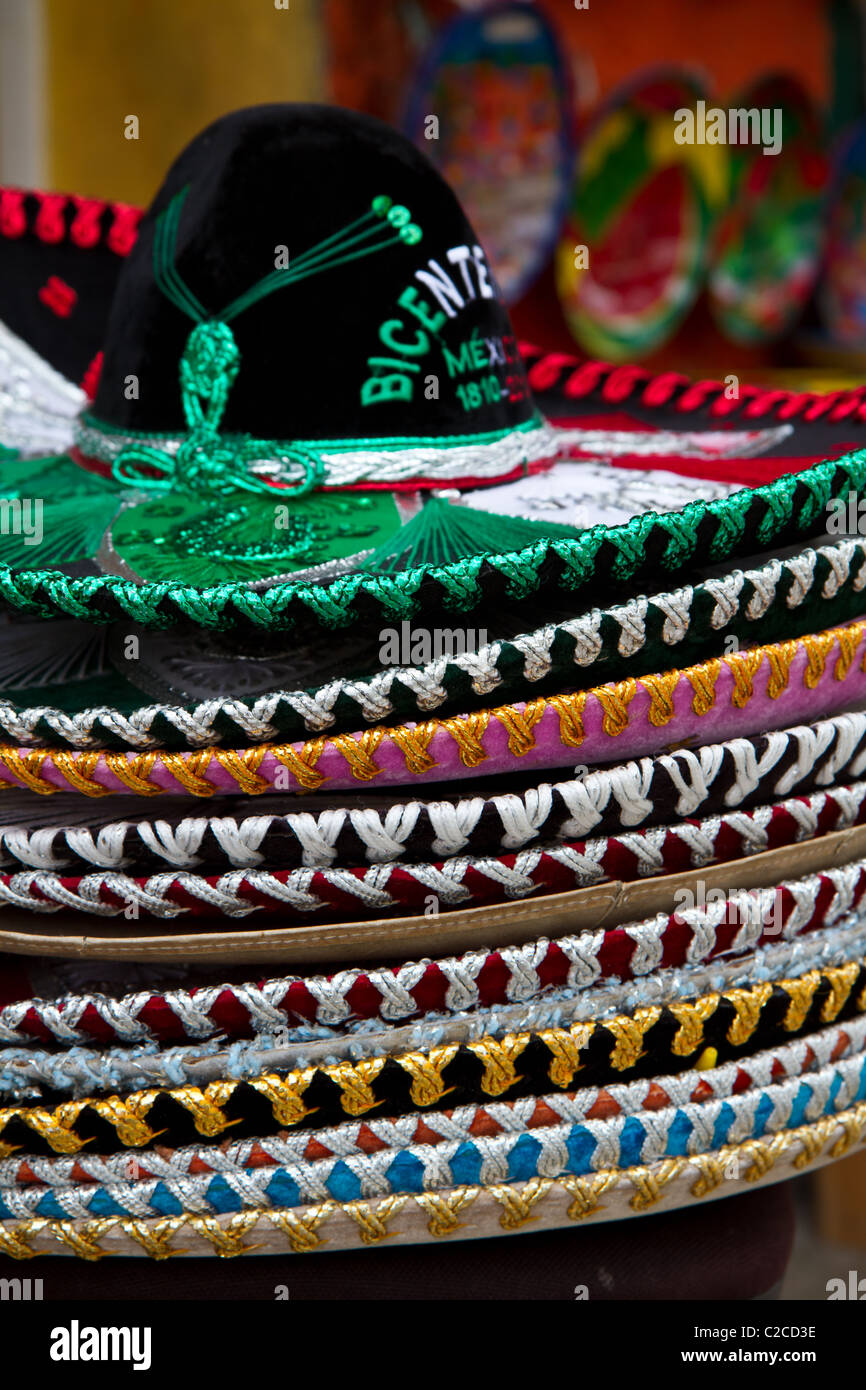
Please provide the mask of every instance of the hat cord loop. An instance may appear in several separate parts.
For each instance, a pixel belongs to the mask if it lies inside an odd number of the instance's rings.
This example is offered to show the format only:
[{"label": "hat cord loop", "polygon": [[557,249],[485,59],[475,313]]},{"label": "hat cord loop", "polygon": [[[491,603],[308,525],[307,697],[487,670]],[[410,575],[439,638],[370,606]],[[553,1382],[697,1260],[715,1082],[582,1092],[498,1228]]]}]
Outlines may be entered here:
[{"label": "hat cord loop", "polygon": [[[179,364],[181,399],[188,432],[175,452],[152,445],[129,444],[115,459],[111,475],[121,484],[152,493],[176,491],[225,495],[241,491],[300,497],[324,485],[326,462],[317,452],[296,446],[277,446],[269,441],[246,437],[230,439],[220,434],[220,425],[241,364],[240,351],[228,322],[275,291],[336,266],[398,244],[415,244],[422,236],[407,210],[384,195],[373,199],[369,212],[298,257],[288,267],[268,273],[217,315],[210,315],[178,273],[175,250],[180,213],[187,191],[182,189],[158,218],[154,238],[154,269],[157,286],[180,310],[195,321]],[[254,462],[288,465],[291,472],[302,471],[296,484],[258,477],[250,468]]]}]

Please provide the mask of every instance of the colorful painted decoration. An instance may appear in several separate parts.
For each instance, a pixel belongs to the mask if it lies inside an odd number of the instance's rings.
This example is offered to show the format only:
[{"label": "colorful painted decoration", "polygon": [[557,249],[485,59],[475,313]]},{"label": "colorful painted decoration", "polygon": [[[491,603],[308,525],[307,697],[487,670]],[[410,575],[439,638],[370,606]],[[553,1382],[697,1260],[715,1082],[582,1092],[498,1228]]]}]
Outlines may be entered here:
[{"label": "colorful painted decoration", "polygon": [[788,332],[803,310],[815,284],[821,256],[823,205],[828,169],[822,150],[821,121],[807,93],[791,78],[777,76],[763,79],[733,101],[729,110],[712,109],[706,112],[706,137],[723,135],[728,146],[730,179],[726,209],[718,226],[709,284],[710,307],[723,332],[735,343],[751,344],[775,341]]},{"label": "colorful painted decoration", "polygon": [[819,295],[821,315],[831,340],[842,347],[862,349],[866,344],[866,119],[854,127],[838,150],[832,179],[827,218],[824,266]]},{"label": "colorful painted decoration", "polygon": [[411,93],[406,131],[438,167],[457,194],[479,234],[507,303],[516,301],[541,271],[553,248],[565,206],[573,168],[572,120],[568,72],[555,35],[542,13],[527,3],[502,3],[456,18],[441,34],[424,61]]},{"label": "colorful painted decoration", "polygon": [[697,141],[677,141],[677,113],[695,109],[703,91],[691,74],[667,69],[640,77],[617,92],[592,121],[581,144],[579,168],[556,256],[557,286],[565,317],[578,344],[591,355],[624,361],[652,350],[669,337],[690,309],[700,289],[712,211],[719,203],[724,189],[723,157],[717,148]]}]

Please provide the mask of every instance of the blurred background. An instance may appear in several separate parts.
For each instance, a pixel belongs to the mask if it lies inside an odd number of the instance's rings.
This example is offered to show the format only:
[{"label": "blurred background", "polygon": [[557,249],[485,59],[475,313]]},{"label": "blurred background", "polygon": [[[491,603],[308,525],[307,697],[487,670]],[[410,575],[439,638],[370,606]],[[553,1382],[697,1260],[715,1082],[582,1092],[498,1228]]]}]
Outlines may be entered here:
[{"label": "blurred background", "polygon": [[[455,185],[495,265],[520,335],[544,348],[713,376],[818,388],[862,383],[866,371],[866,0],[537,0],[527,3],[438,0],[0,0],[0,186],[45,189],[146,207],[173,158],[202,127],[226,111],[249,104],[285,100],[329,101],[375,114],[408,131]],[[866,1156],[856,1156],[797,1184],[802,1219],[784,1296],[824,1298],[826,1281],[866,1261]]]},{"label": "blurred background", "polygon": [[[407,129],[456,185],[496,265],[520,333],[543,346],[703,373],[738,369],[764,379],[798,368],[817,380],[857,375],[866,361],[866,128],[864,82],[865,7],[861,0],[540,0],[531,3],[478,3],[474,0],[90,0],[0,0],[0,182],[147,205],[173,157],[208,121],[240,105],[273,100],[323,100],[371,112]],[[726,128],[733,110],[748,117],[740,131]]]}]

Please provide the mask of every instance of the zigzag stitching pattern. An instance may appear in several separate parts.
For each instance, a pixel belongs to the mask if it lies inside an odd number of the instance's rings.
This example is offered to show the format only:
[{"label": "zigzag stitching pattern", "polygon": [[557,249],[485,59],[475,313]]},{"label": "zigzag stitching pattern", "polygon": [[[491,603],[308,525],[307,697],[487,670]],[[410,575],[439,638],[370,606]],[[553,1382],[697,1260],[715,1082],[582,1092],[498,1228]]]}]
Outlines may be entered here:
[{"label": "zigzag stitching pattern", "polygon": [[[426,1054],[417,1050],[329,1064],[313,1064],[281,1074],[257,1072],[242,1079],[222,1078],[203,1085],[155,1086],[121,1095],[79,1097],[49,1108],[34,1104],[0,1107],[0,1136],[13,1121],[21,1121],[58,1153],[76,1153],[87,1143],[74,1130],[83,1112],[95,1115],[112,1127],[123,1147],[141,1147],[156,1138],[145,1118],[160,1097],[170,1099],[190,1115],[198,1132],[213,1138],[233,1125],[223,1109],[241,1085],[252,1088],[270,1103],[275,1121],[281,1128],[298,1124],[310,1113],[303,1098],[316,1076],[331,1083],[346,1114],[361,1116],[379,1105],[373,1084],[389,1059],[410,1078],[413,1104],[423,1107],[437,1104],[448,1091],[442,1073],[458,1055],[471,1055],[484,1064],[479,1087],[484,1095],[499,1096],[521,1079],[515,1064],[534,1035],[550,1051],[549,1079],[565,1090],[581,1067],[581,1054],[598,1032],[614,1041],[610,1064],[614,1070],[627,1071],[643,1054],[645,1036],[662,1017],[662,1006],[637,1008],[632,1014],[542,1029],[535,1033],[507,1033],[449,1046],[434,1045]],[[822,1022],[831,1024],[849,999],[864,962],[861,957],[834,966],[826,963],[794,979],[775,979],[774,986],[789,995],[791,1002],[783,1027],[803,1025],[796,1011],[805,985],[810,1005],[820,984],[828,984],[831,991],[822,1008]],[[688,1007],[705,1024],[725,1001],[736,1014],[728,1032],[729,1040],[743,1046],[753,1034],[774,991],[763,984],[727,988],[693,1000]],[[694,1053],[703,1040],[703,1030],[690,1030],[689,1046]],[[858,1013],[866,1009],[865,988],[854,1000]],[[0,1158],[9,1157],[16,1147],[0,1141]],[[670,1047],[673,1055],[690,1055],[678,1049],[676,1037]],[[180,1056],[171,1058],[175,1075],[181,1070]]]},{"label": "zigzag stitching pattern", "polygon": [[[112,577],[70,578],[56,571],[20,570],[0,565],[0,596],[13,607],[45,617],[60,612],[92,622],[109,623],[122,614],[151,627],[160,628],[191,619],[199,625],[222,630],[240,621],[261,628],[291,629],[297,619],[311,618],[328,629],[370,621],[371,606],[381,615],[407,619],[429,603],[465,611],[496,595],[528,597],[544,583],[573,592],[598,573],[599,557],[605,545],[614,552],[609,569],[620,580],[633,579],[662,539],[661,567],[680,569],[699,552],[715,564],[746,546],[768,548],[778,537],[808,533],[832,499],[862,492],[866,483],[866,455],[859,451],[794,474],[788,474],[770,484],[709,503],[692,502],[679,513],[636,518],[621,527],[593,527],[574,540],[540,542],[522,551],[406,571],[392,577],[352,574],[327,586],[285,582],[259,593],[235,582],[204,589],[168,582],[140,584]],[[552,578],[545,560],[557,560]]]},{"label": "zigzag stitching pattern", "polygon": [[25,1155],[0,1160],[0,1192],[36,1184],[42,1192],[93,1184],[109,1187],[128,1182],[183,1179],[193,1173],[234,1174],[258,1165],[270,1169],[308,1162],[310,1153],[338,1157],[363,1156],[380,1149],[403,1150],[410,1146],[438,1144],[444,1138],[468,1143],[489,1128],[508,1133],[534,1132],[561,1121],[574,1125],[592,1121],[620,1120],[719,1101],[826,1071],[843,1058],[861,1058],[866,1042],[866,1017],[862,1017],[737,1061],[639,1081],[517,1099],[464,1105],[451,1110],[388,1118],[371,1115],[360,1122],[345,1122],[322,1129],[230,1141],[217,1147],[192,1145],[178,1150],[153,1149],[131,1158],[128,1154],[100,1155],[84,1152],[73,1157]]},{"label": "zigzag stitching pattern", "polygon": [[[92,1262],[118,1250],[117,1234],[121,1233],[133,1252],[160,1260],[181,1255],[184,1248],[172,1246],[173,1238],[195,1236],[221,1257],[238,1257],[255,1248],[255,1237],[261,1228],[280,1237],[291,1253],[309,1253],[334,1237],[336,1220],[348,1221],[360,1243],[373,1246],[397,1234],[401,1217],[418,1209],[426,1219],[430,1238],[444,1239],[461,1229],[460,1212],[482,1201],[498,1209],[500,1233],[516,1232],[556,1202],[558,1226],[588,1218],[600,1211],[601,1197],[622,1185],[631,1189],[630,1206],[635,1213],[645,1213],[662,1201],[669,1186],[691,1174],[696,1178],[683,1196],[698,1201],[716,1189],[733,1167],[748,1182],[760,1182],[781,1163],[802,1172],[830,1149],[829,1158],[840,1158],[861,1142],[866,1125],[866,1102],[845,1111],[777,1134],[771,1140],[753,1139],[702,1155],[666,1159],[659,1163],[612,1170],[580,1178],[540,1179],[490,1186],[467,1185],[437,1193],[345,1203],[325,1202],[297,1209],[268,1209],[239,1212],[223,1219],[189,1213],[149,1220],[110,1216],[75,1222],[37,1217],[0,1224],[0,1252],[20,1260],[64,1252]],[[35,1240],[51,1242],[35,1249]]]},{"label": "zigzag stitching pattern", "polygon": [[[650,696],[648,722],[661,727],[672,719],[674,693],[684,684],[693,688],[692,709],[700,717],[716,705],[718,679],[723,670],[732,676],[731,706],[743,711],[754,696],[754,678],[766,663],[770,668],[766,694],[775,701],[789,688],[791,664],[797,651],[806,651],[808,662],[802,673],[804,688],[815,689],[815,671],[825,678],[833,639],[839,650],[831,678],[843,683],[855,667],[855,657],[866,633],[866,619],[827,632],[731,654],[672,673],[611,683],[573,694],[542,698],[522,706],[509,705],[429,722],[421,726],[375,729],[292,746],[263,744],[237,751],[213,747],[193,752],[126,754],[49,750],[27,753],[0,745],[0,766],[12,779],[40,794],[51,795],[59,788],[44,774],[47,767],[70,788],[89,796],[118,794],[97,777],[100,761],[125,790],[147,795],[170,794],[179,788],[193,796],[211,796],[218,786],[206,776],[213,762],[235,783],[233,789],[250,796],[272,790],[278,783],[276,771],[269,777],[261,771],[264,758],[271,753],[306,790],[317,790],[327,779],[315,768],[327,747],[340,756],[353,779],[368,782],[383,774],[374,754],[386,745],[401,756],[408,775],[423,776],[432,768],[428,749],[433,732],[446,735],[455,743],[462,764],[472,769],[490,757],[484,739],[495,722],[507,733],[509,755],[517,760],[536,747],[532,727],[550,707],[558,713],[560,742],[566,747],[581,746],[584,715],[590,700],[602,705],[604,735],[615,739],[630,727],[629,709],[639,688]],[[168,771],[177,787],[164,787],[152,779],[158,769]],[[866,671],[866,652],[857,669]]]},{"label": "zigzag stitching pattern", "polygon": [[[457,674],[470,677],[475,694],[488,695],[502,680],[501,667],[508,668],[516,655],[522,663],[521,679],[530,685],[557,672],[567,673],[570,664],[589,667],[614,647],[621,656],[634,656],[648,642],[646,630],[651,607],[663,614],[662,641],[674,647],[689,634],[691,607],[703,590],[712,596],[715,606],[709,622],[715,631],[725,628],[738,614],[744,581],[752,584],[755,593],[744,611],[750,621],[761,621],[771,609],[784,573],[793,581],[785,602],[789,610],[801,606],[811,590],[817,557],[824,557],[831,570],[820,597],[833,601],[850,579],[853,593],[866,587],[866,541],[857,539],[804,551],[801,555],[685,588],[544,627],[515,638],[486,644],[476,652],[439,658],[419,667],[385,669],[368,678],[336,679],[316,689],[272,692],[247,703],[239,699],[211,699],[189,707],[154,703],[128,714],[104,705],[73,714],[45,705],[24,709],[0,701],[0,728],[21,745],[38,746],[44,742],[38,727],[46,724],[56,736],[74,748],[96,747],[103,736],[120,737],[132,748],[158,747],[159,737],[151,732],[155,721],[164,720],[192,747],[223,741],[222,725],[229,720],[249,741],[264,741],[285,732],[286,726],[300,721],[309,732],[320,732],[335,725],[334,707],[341,695],[356,703],[358,716],[368,722],[380,722],[393,712],[391,691],[395,684],[411,695],[419,712],[429,713],[450,698],[448,687]],[[550,651],[563,637],[571,644],[569,655],[554,660]],[[602,630],[607,616],[619,625],[619,635],[606,639]],[[851,581],[855,559],[862,560]]]},{"label": "zigzag stitching pattern", "polygon": [[519,1179],[579,1176],[637,1164],[654,1164],[671,1157],[670,1144],[685,1145],[689,1156],[785,1130],[794,1118],[811,1123],[864,1102],[866,1058],[862,1053],[809,1076],[791,1078],[733,1096],[662,1109],[622,1119],[584,1120],[529,1129],[512,1115],[512,1130],[483,1137],[444,1116],[435,1117],[439,1142],[406,1144],[369,1153],[345,1151],[319,1160],[299,1159],[270,1168],[218,1165],[217,1173],[172,1175],[115,1182],[111,1184],[41,1191],[37,1186],[0,1191],[0,1219],[48,1216],[83,1221],[110,1203],[123,1215],[141,1217],[172,1215],[175,1211],[224,1214],[232,1210],[270,1205],[292,1207],[319,1201],[365,1199],[454,1187],[471,1178],[486,1187]]}]

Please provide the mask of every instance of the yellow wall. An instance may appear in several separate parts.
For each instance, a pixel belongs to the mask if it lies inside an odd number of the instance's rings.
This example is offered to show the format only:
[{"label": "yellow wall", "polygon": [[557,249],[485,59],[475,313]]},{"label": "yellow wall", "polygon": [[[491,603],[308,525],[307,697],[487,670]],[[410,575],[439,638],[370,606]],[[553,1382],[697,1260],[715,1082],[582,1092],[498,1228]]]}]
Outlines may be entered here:
[{"label": "yellow wall", "polygon": [[[46,0],[47,182],[52,188],[142,204],[149,203],[171,161],[197,132],[218,116],[237,107],[275,100],[323,100],[324,57],[320,38],[320,0],[290,0],[289,10],[277,9],[273,0]],[[124,120],[129,115],[139,116],[140,139],[124,139]]]}]

